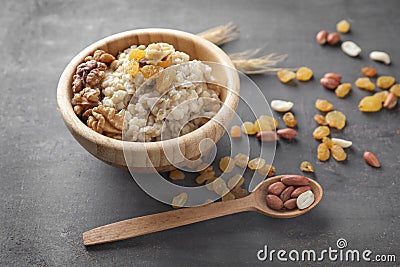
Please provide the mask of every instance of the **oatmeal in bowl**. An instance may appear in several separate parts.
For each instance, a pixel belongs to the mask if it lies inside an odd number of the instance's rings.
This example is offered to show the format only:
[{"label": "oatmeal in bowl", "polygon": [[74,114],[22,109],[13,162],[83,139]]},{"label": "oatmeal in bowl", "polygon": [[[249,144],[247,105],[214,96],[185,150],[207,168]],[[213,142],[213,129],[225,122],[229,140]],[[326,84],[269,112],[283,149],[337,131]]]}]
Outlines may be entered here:
[{"label": "oatmeal in bowl", "polygon": [[194,35],[178,31],[161,29],[149,29],[126,32],[111,36],[95,43],[84,50],[71,61],[60,78],[57,95],[58,105],[66,125],[81,145],[94,155],[107,163],[120,167],[127,167],[124,152],[133,152],[136,158],[142,158],[138,171],[145,171],[152,166],[157,171],[170,169],[181,161],[182,157],[171,158],[165,156],[164,149],[177,143],[181,154],[187,159],[193,159],[200,155],[198,147],[202,140],[209,138],[216,142],[223,136],[225,124],[230,122],[239,99],[239,78],[228,56],[216,46]]}]

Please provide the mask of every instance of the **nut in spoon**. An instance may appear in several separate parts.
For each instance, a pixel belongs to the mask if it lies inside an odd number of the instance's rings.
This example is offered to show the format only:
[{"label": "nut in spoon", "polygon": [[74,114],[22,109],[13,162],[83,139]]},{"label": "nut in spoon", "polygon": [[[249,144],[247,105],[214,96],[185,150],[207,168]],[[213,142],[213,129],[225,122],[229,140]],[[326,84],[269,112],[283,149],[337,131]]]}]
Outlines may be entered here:
[{"label": "nut in spoon", "polygon": [[268,207],[265,200],[268,186],[280,180],[284,175],[269,178],[259,184],[251,194],[244,198],[223,202],[218,202],[200,206],[180,209],[129,219],[96,228],[83,233],[83,241],[85,246],[100,244],[126,239],[142,235],[169,229],[211,219],[240,212],[251,211],[256,211],[271,217],[280,218],[291,218],[299,216],[313,209],[320,201],[323,195],[323,191],[320,185],[315,181],[308,178],[315,197],[313,204],[307,208],[302,210],[297,209],[288,211],[277,211]]}]

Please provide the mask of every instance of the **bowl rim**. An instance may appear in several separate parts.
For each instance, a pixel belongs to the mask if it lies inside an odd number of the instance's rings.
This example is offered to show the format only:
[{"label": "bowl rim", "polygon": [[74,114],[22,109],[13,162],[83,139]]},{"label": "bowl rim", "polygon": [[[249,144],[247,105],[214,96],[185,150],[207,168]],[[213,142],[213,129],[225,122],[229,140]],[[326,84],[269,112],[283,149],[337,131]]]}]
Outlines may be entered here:
[{"label": "bowl rim", "polygon": [[[110,35],[91,44],[82,50],[70,60],[64,69],[60,77],[57,88],[57,106],[67,127],[70,131],[98,145],[110,148],[125,149],[149,150],[158,149],[162,146],[177,142],[182,143],[188,142],[197,136],[206,129],[214,127],[212,122],[216,123],[215,120],[211,120],[197,129],[185,135],[162,141],[146,142],[133,142],[114,139],[101,134],[91,129],[79,119],[73,110],[71,101],[68,97],[68,90],[71,90],[70,84],[70,75],[74,73],[76,68],[83,60],[86,56],[92,53],[97,49],[103,46],[108,47],[107,43],[121,39],[128,38],[133,35],[154,34],[159,34],[159,33],[176,36],[179,38],[194,39],[197,44],[207,47],[215,54],[220,61],[215,63],[224,65],[235,70],[234,64],[226,53],[220,48],[209,41],[190,33],[178,30],[159,28],[145,28],[126,31]],[[235,110],[239,101],[240,84],[230,84],[234,86],[227,91],[226,99],[222,102],[228,107]],[[213,118],[220,117],[224,109],[220,108]],[[236,83],[240,83],[238,73],[231,82]]]}]

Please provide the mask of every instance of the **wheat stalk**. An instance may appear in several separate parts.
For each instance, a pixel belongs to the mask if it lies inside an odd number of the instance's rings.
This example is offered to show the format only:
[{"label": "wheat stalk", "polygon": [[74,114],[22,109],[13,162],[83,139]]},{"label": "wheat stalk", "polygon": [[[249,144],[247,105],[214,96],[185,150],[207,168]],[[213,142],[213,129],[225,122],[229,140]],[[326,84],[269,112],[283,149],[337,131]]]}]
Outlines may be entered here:
[{"label": "wheat stalk", "polygon": [[227,23],[228,24],[218,26],[205,31],[197,34],[199,36],[219,46],[230,41],[237,39],[239,35],[238,32],[237,26],[235,25],[231,22]]},{"label": "wheat stalk", "polygon": [[[237,70],[238,70],[246,74],[264,74],[278,71],[284,68],[278,68],[274,66],[287,58],[287,55],[277,55],[273,53],[257,57],[255,56],[262,50],[259,48],[257,49],[252,49],[237,53],[231,54],[229,55]],[[221,45],[227,42],[234,40],[238,38],[238,31],[237,26],[230,22],[226,24],[218,26],[197,34],[199,36],[217,45]]]}]

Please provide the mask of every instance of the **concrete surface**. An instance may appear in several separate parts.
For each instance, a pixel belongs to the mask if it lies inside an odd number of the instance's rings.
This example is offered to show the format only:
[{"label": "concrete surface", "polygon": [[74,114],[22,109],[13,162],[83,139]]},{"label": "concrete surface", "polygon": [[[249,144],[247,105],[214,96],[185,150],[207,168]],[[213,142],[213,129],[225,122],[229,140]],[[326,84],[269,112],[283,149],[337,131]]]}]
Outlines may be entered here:
[{"label": "concrete surface", "polygon": [[[1,65],[0,130],[1,137],[0,150],[0,266],[200,266],[275,265],[279,262],[259,262],[255,254],[266,245],[273,249],[326,249],[330,246],[336,249],[336,239],[345,238],[350,249],[370,249],[376,254],[396,254],[399,258],[399,224],[400,198],[399,194],[400,108],[372,114],[363,114],[357,110],[358,100],[369,93],[354,88],[348,99],[340,100],[319,85],[318,79],[308,83],[297,83],[296,87],[282,86],[274,76],[252,76],[268,99],[280,98],[294,100],[296,104],[294,111],[299,122],[299,136],[296,142],[280,142],[274,164],[278,174],[299,173],[298,164],[303,160],[310,160],[316,167],[315,177],[325,189],[325,196],[318,208],[299,218],[287,220],[272,219],[255,213],[239,214],[119,242],[85,249],[80,235],[85,231],[101,225],[132,217],[170,210],[168,206],[158,202],[142,192],[127,172],[105,165],[81,148],[64,126],[56,107],[56,85],[64,67],[75,54],[92,42],[114,33],[135,28],[160,27],[179,29],[195,33],[232,20],[241,28],[240,40],[224,45],[223,49],[228,52],[236,52],[251,48],[265,47],[264,52],[288,53],[289,57],[284,66],[311,66],[317,79],[330,70],[343,74],[345,81],[352,82],[360,75],[360,67],[367,65],[376,66],[380,74],[394,75],[399,79],[399,66],[400,62],[398,29],[400,24],[399,1],[296,1],[222,1],[216,0],[188,1],[10,1],[2,0],[0,14]],[[348,124],[344,130],[332,134],[353,140],[355,145],[348,152],[348,162],[338,163],[333,160],[322,164],[315,159],[317,143],[311,136],[315,123],[311,120],[316,111],[313,105],[316,97],[329,99],[348,116]],[[337,48],[320,46],[314,42],[315,33],[322,28],[333,31],[336,22],[344,17],[351,22],[352,32],[344,38],[354,40],[364,49],[360,59],[349,58]],[[387,51],[392,55],[393,65],[387,66],[369,61],[367,52],[375,49]],[[363,163],[362,154],[365,149],[375,152],[382,162],[382,169],[374,169]],[[330,261],[321,263],[301,262],[292,265],[328,265]],[[335,262],[340,266],[347,266],[351,263]]]}]

